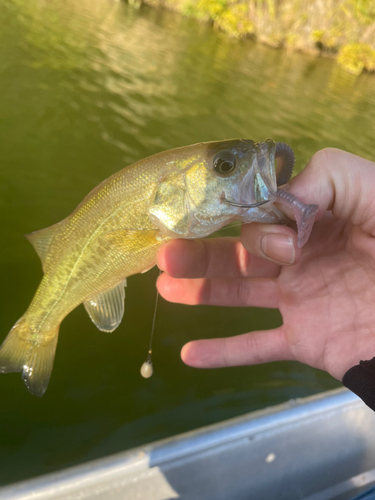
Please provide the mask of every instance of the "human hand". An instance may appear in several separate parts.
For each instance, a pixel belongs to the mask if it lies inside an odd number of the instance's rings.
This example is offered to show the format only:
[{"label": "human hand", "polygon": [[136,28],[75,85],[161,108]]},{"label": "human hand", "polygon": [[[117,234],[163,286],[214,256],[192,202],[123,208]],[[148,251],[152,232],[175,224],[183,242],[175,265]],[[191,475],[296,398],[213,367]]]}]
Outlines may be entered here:
[{"label": "human hand", "polygon": [[309,240],[302,250],[297,248],[295,231],[288,226],[253,223],[242,226],[241,241],[235,238],[223,238],[200,240],[173,240],[162,246],[158,256],[158,265],[164,272],[158,279],[158,291],[168,301],[189,304],[207,304],[225,306],[250,306],[278,308],[283,318],[283,325],[273,330],[251,332],[233,337],[190,342],[183,347],[181,357],[187,365],[203,368],[256,364],[279,360],[295,360],[326,371],[341,381],[347,369],[375,355],[375,163],[337,149],[325,149],[315,154],[305,169],[290,182],[288,189],[302,201],[319,205],[316,221]]}]

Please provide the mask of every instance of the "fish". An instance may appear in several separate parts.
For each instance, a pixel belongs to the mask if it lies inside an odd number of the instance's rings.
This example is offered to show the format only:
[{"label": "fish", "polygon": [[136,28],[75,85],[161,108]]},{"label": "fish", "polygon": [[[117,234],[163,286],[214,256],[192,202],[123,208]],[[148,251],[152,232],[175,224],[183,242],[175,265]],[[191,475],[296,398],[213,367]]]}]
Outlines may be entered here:
[{"label": "fish", "polygon": [[113,332],[123,319],[126,280],[129,276],[147,271],[155,265],[157,252],[164,243],[175,238],[205,238],[233,221],[274,223],[285,222],[286,216],[275,204],[280,203],[291,207],[295,213],[298,232],[297,246],[303,247],[309,236],[317,210],[317,205],[305,205],[290,193],[278,187],[287,183],[291,177],[295,160],[293,151],[288,145],[269,139],[258,143],[244,138],[195,144],[158,153],[134,163],[115,173],[92,190],[68,217],[52,226],[26,235],[41,259],[44,275],[26,312],[15,324],[0,347],[0,373],[20,372],[29,392],[40,397],[45,393],[50,379],[55,356],[60,324],[71,311],[83,303],[89,316],[98,329],[105,332]]}]

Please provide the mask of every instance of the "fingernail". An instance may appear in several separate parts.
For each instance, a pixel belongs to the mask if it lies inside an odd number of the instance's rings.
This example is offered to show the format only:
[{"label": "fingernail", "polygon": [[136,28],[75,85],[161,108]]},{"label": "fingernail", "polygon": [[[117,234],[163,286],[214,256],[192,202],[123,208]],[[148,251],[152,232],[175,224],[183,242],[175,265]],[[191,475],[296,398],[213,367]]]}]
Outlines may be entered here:
[{"label": "fingernail", "polygon": [[277,261],[284,264],[293,264],[295,260],[295,250],[292,237],[280,234],[270,233],[264,235],[261,240],[260,244],[263,254],[267,257]]}]

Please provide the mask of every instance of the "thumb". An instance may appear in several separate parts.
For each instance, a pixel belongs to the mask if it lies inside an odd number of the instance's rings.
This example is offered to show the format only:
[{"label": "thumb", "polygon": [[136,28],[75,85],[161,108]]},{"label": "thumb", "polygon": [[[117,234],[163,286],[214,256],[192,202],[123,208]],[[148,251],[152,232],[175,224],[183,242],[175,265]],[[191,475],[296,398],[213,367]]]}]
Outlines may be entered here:
[{"label": "thumb", "polygon": [[359,226],[366,232],[375,235],[375,163],[344,151],[332,148],[328,148],[317,152],[302,172],[292,179],[287,190],[294,194],[306,204],[319,204],[319,210],[315,220],[321,219],[326,211],[331,211],[335,217],[352,223]]}]

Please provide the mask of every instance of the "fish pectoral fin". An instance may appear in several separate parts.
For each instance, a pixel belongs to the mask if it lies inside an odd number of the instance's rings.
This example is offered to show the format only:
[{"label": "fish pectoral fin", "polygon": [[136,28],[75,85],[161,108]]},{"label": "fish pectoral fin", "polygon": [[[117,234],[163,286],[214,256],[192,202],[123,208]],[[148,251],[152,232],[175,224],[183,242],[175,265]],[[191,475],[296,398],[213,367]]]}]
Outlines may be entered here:
[{"label": "fish pectoral fin", "polygon": [[30,233],[24,236],[30,241],[40,258],[42,263],[43,268],[48,251],[52,240],[56,233],[60,230],[62,221],[47,228]]},{"label": "fish pectoral fin", "polygon": [[115,247],[122,252],[130,253],[130,252],[134,254],[140,251],[143,251],[145,247],[151,247],[155,245],[160,245],[164,240],[169,239],[163,235],[158,229],[145,230],[137,229],[124,229],[107,233],[104,237],[108,245]]},{"label": "fish pectoral fin", "polygon": [[84,302],[84,305],[89,316],[99,330],[107,332],[112,332],[118,327],[122,320],[124,313],[124,306],[126,279],[117,286],[99,294]]}]

